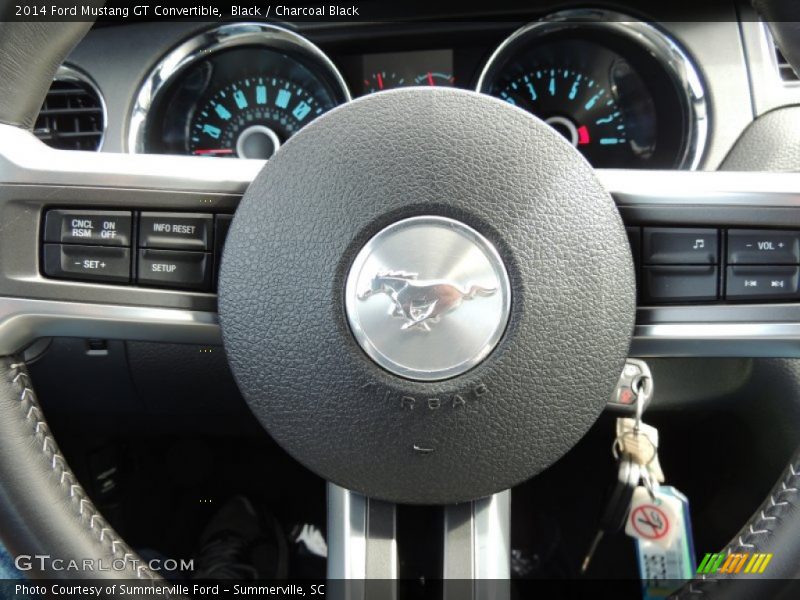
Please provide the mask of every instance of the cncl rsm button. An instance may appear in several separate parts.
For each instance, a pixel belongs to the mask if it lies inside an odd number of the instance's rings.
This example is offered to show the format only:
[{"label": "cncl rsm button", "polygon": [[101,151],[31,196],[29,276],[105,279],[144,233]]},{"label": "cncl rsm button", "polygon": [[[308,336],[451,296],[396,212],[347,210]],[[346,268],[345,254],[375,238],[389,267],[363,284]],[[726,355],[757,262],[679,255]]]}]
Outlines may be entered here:
[{"label": "cncl rsm button", "polygon": [[140,217],[139,238],[139,247],[179,250],[202,251],[208,250],[211,246],[213,219],[212,214],[182,213],[142,212]]},{"label": "cncl rsm button", "polygon": [[131,246],[131,229],[132,221],[131,212],[125,211],[70,210],[52,209],[47,211],[45,218],[44,243],[67,243],[87,245],[120,246]]}]

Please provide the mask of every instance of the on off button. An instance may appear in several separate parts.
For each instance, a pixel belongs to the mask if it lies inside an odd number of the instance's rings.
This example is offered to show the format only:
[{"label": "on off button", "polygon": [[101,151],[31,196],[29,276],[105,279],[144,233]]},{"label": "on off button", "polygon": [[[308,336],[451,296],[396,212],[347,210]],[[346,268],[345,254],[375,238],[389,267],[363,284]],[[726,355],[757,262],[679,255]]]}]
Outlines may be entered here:
[{"label": "on off button", "polygon": [[125,247],[131,245],[131,229],[132,221],[131,212],[120,211],[72,210],[51,209],[47,212],[45,220],[44,243],[55,243],[110,246],[121,246]]}]

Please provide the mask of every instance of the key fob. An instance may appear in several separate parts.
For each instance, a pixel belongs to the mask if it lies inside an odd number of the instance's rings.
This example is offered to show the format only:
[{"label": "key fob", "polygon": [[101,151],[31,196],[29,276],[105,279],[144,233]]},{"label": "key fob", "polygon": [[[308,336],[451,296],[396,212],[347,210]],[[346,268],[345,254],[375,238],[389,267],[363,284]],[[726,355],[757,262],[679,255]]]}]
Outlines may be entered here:
[{"label": "key fob", "polygon": [[[636,402],[638,391],[637,387],[644,379],[652,383],[652,376],[649,367],[646,362],[628,357],[617,385],[610,398],[606,408],[614,412],[632,414],[636,413]],[[647,408],[647,404],[652,397],[652,388],[648,394],[641,395],[644,402],[642,413]]]}]

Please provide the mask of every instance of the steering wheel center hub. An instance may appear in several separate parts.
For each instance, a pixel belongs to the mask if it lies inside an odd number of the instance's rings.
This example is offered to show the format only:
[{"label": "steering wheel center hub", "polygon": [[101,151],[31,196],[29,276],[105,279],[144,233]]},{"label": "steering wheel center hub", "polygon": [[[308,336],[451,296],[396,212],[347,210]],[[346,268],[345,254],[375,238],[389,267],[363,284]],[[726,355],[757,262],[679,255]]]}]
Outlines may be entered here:
[{"label": "steering wheel center hub", "polygon": [[220,276],[220,318],[228,358],[245,399],[272,436],[300,461],[327,479],[370,496],[398,502],[449,503],[478,498],[509,487],[541,471],[571,448],[596,420],[614,388],[628,352],[635,311],[635,284],[629,244],[616,207],[582,156],[562,136],[540,120],[499,100],[459,90],[414,88],[375,94],[337,108],[313,121],[278,150],[251,185],[240,204],[226,242]]},{"label": "steering wheel center hub", "polygon": [[348,321],[359,344],[374,361],[392,373],[415,380],[434,381],[460,375],[482,361],[497,344],[508,322],[511,294],[509,278],[502,260],[493,245],[475,230],[456,220],[437,216],[419,216],[402,220],[387,227],[370,240],[358,254],[349,272],[345,293]]}]

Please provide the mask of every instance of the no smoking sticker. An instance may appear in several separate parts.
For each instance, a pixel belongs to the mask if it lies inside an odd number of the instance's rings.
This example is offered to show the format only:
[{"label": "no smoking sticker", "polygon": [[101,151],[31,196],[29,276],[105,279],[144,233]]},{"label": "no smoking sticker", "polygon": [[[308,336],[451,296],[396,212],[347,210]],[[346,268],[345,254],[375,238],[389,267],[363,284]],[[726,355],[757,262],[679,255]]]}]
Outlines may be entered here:
[{"label": "no smoking sticker", "polygon": [[641,539],[656,540],[666,536],[670,528],[670,523],[665,513],[659,507],[652,505],[643,505],[635,508],[631,513],[630,521],[632,527]]},{"label": "no smoking sticker", "polygon": [[656,491],[654,500],[644,487],[640,485],[634,492],[631,508],[625,529],[626,534],[638,539],[655,543],[666,548],[671,544],[674,538],[675,526],[681,506],[672,498]]}]

